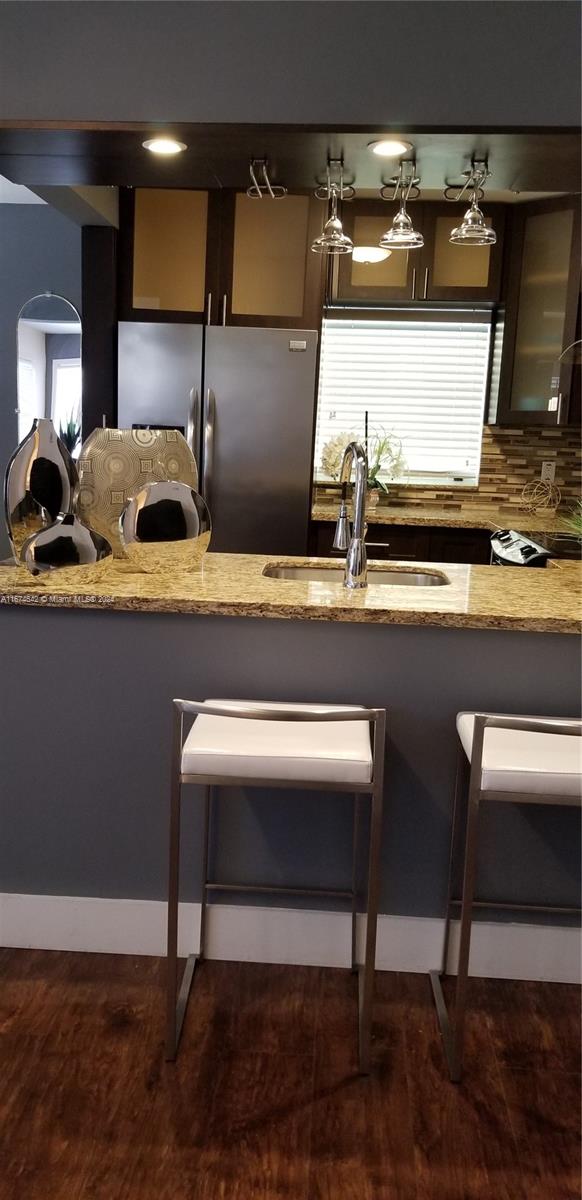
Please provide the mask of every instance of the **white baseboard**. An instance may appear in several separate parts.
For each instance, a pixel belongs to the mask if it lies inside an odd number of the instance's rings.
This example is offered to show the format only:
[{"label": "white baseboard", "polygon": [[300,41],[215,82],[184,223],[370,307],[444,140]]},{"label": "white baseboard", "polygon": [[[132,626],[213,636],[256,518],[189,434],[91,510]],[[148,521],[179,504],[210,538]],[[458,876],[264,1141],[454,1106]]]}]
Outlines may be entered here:
[{"label": "white baseboard", "polygon": [[[165,953],[165,903],[155,901],[0,893],[0,946],[158,956]],[[349,965],[350,923],[349,914],[251,906],[212,905],[208,915],[207,956],[213,959],[343,967]],[[579,930],[570,927],[507,923],[476,922],[473,927],[470,970],[474,976],[577,983],[581,976],[581,947]],[[441,919],[380,915],[378,924],[377,967],[386,971],[425,972],[439,966],[443,927]],[[200,904],[181,904],[179,949],[182,956],[196,948],[200,921]],[[454,965],[459,926],[455,923],[452,930],[450,965]]]}]

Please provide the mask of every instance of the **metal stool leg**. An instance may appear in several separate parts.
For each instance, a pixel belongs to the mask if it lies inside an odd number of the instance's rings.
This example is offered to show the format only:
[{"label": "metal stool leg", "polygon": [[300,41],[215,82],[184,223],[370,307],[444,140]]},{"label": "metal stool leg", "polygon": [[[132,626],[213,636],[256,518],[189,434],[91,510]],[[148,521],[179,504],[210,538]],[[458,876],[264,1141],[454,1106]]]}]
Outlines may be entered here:
[{"label": "metal stool leg", "polygon": [[[188,956],[178,992],[177,981],[177,947],[179,898],[181,787],[180,779],[182,734],[182,718],[179,713],[175,722],[172,755],[171,797],[170,810],[170,857],[168,903],[167,966],[166,1017],[166,1038],[165,1059],[172,1062],[176,1057],[195,969],[199,956],[194,953]],[[203,900],[201,910],[201,947],[203,946],[206,891],[208,842],[209,797],[207,788],[205,797],[204,868]]]},{"label": "metal stool leg", "polygon": [[374,987],[377,925],[380,885],[380,865],[382,821],[385,732],[385,716],[378,719],[375,733],[373,778],[374,788],[372,795],[369,852],[367,910],[364,965],[359,977],[359,1068],[361,1073],[368,1074],[370,1069],[372,1008]]},{"label": "metal stool leg", "polygon": [[440,975],[446,975],[447,967],[452,909],[451,901],[453,892],[454,875],[456,865],[461,818],[462,798],[466,758],[462,746],[459,741],[457,752],[457,758],[453,809],[449,858],[445,924]]},{"label": "metal stool leg", "polygon": [[479,811],[479,795],[471,790],[469,801],[461,914],[459,956],[455,1000],[455,1018],[450,1069],[452,1082],[458,1082],[461,1076],[468,973],[471,935],[472,913],[475,885],[477,839]]},{"label": "metal stool leg", "polygon": [[352,897],[351,920],[351,969],[354,973],[358,971],[357,952],[357,896],[358,874],[359,837],[361,806],[361,797],[360,793],[355,793],[354,800],[353,825],[352,860]]},{"label": "metal stool leg", "polygon": [[[478,823],[480,803],[480,791],[472,780],[469,795],[463,876],[459,954],[458,958],[454,1018],[450,1019],[442,989],[441,974],[437,970],[429,973],[451,1082],[460,1082],[462,1063],[472,916],[475,884]],[[449,883],[442,969],[442,974],[446,973],[450,927],[452,883],[458,836],[462,762],[459,758],[451,841]]]},{"label": "metal stool leg", "polygon": [[199,944],[199,957],[201,960],[204,956],[207,910],[209,851],[211,814],[212,810],[212,802],[214,798],[214,789],[210,787],[205,787],[204,810],[203,853],[203,867],[202,890]]},{"label": "metal stool leg", "polygon": [[179,771],[182,725],[182,720],[180,714],[175,714],[173,735],[171,777],[170,816],[169,874],[167,925],[167,971],[166,994],[166,1059],[170,1060],[175,1057],[177,1046],[176,1003],[177,999],[177,947],[180,845],[180,819],[181,789]]}]

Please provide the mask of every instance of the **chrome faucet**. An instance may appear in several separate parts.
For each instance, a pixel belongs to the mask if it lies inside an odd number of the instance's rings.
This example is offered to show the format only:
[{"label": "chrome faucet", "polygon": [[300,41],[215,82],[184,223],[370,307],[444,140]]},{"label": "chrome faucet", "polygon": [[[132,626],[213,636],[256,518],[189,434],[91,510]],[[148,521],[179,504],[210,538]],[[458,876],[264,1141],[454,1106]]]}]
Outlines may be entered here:
[{"label": "chrome faucet", "polygon": [[[344,452],[340,476],[342,487],[342,500],[333,544],[335,549],[347,550],[344,575],[344,587],[354,589],[367,587],[367,555],[365,545],[365,509],[368,467],[367,457],[364,449],[359,443],[350,442]],[[353,525],[350,536],[350,530],[345,499],[346,487],[350,479],[354,461],[355,463],[355,487],[353,507]]]}]

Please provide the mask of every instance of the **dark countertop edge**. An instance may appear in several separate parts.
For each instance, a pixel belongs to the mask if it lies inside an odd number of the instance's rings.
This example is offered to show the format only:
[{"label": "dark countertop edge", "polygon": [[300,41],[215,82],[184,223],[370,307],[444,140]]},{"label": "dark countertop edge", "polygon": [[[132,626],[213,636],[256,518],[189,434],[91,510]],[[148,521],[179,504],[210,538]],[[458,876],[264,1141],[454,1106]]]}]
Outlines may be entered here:
[{"label": "dark countertop edge", "polygon": [[410,610],[390,610],[387,618],[386,610],[345,609],[334,608],[332,616],[326,607],[312,607],[303,610],[293,606],[272,606],[262,603],[254,608],[250,605],[213,601],[207,603],[173,600],[166,605],[157,599],[141,599],[137,605],[129,598],[51,594],[41,595],[22,594],[0,595],[0,607],[22,607],[35,609],[54,608],[97,611],[157,614],[168,615],[215,616],[363,624],[378,626],[440,627],[450,629],[476,629],[496,631],[531,632],[577,635],[582,634],[582,621],[557,617],[516,617],[497,615],[426,611],[420,613]]}]

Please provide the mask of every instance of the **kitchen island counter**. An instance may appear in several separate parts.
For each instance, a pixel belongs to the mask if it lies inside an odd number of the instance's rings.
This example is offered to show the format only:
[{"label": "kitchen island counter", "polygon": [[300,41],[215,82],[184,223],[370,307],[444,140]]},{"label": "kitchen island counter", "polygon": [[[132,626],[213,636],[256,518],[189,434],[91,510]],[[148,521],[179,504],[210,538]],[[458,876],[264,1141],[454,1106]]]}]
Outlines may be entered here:
[{"label": "kitchen island counter", "polygon": [[337,568],[338,564],[326,559],[299,559],[277,556],[208,554],[201,572],[142,574],[117,561],[100,568],[96,575],[75,571],[72,583],[70,573],[55,573],[49,577],[33,579],[23,567],[0,566],[0,605],[209,615],[480,629],[492,629],[573,634],[580,631],[582,570],[579,564],[565,561],[542,570],[427,563],[391,563],[389,570],[435,572],[449,581],[439,586],[374,585],[374,563],[369,571],[369,588],[350,592],[330,574],[330,581],[284,580],[263,575],[266,566],[310,565],[324,569]]},{"label": "kitchen island counter", "polygon": [[[372,586],[360,593],[347,593],[339,583],[285,581],[262,576],[263,567],[279,558],[207,554],[202,575],[146,576],[110,564],[100,582],[66,585],[62,575],[37,583],[21,568],[0,567],[0,769],[0,869],[4,893],[162,901],[167,893],[167,828],[173,697],[217,697],[309,703],[358,704],[387,708],[388,724],[381,913],[441,918],[445,903],[451,807],[456,763],[455,714],[468,710],[574,716],[579,710],[578,568],[566,565],[541,570],[441,565],[452,584],[432,587]],[[351,878],[352,805],[349,796],[297,795],[283,805],[272,794],[237,788],[218,798],[221,851],[215,864],[217,876],[229,882],[258,880],[336,888]],[[481,894],[522,902],[575,905],[579,894],[578,814],[546,806],[504,805],[483,817]],[[192,794],[184,814],[193,848],[203,836],[202,806]],[[198,858],[194,853],[184,881],[184,899],[199,900]],[[439,959],[440,923],[428,958],[415,959],[428,967]],[[29,945],[40,935],[35,924],[23,933]]]}]

